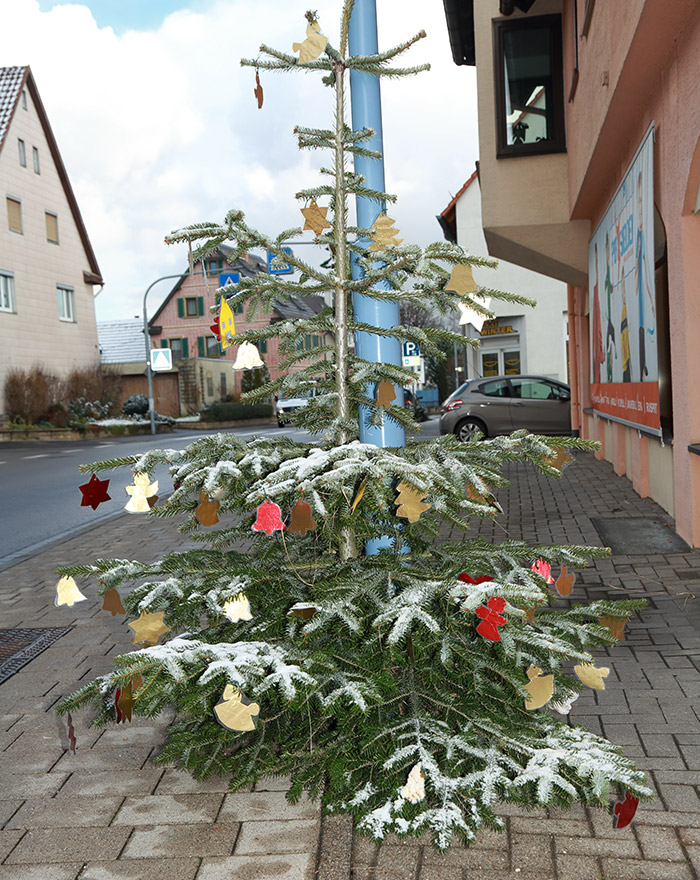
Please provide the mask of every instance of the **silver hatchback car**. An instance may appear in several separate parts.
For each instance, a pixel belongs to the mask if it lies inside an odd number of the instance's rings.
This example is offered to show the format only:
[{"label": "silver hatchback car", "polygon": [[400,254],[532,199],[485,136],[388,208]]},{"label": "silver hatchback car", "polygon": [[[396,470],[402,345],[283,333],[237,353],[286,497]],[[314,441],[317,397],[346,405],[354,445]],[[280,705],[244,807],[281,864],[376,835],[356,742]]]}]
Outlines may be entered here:
[{"label": "silver hatchback car", "polygon": [[439,425],[441,434],[453,433],[462,441],[473,440],[479,433],[486,437],[508,434],[515,430],[524,428],[534,433],[552,435],[566,435],[571,433],[570,412],[570,389],[568,385],[542,376],[516,375],[507,375],[470,380],[457,389],[442,405]]}]

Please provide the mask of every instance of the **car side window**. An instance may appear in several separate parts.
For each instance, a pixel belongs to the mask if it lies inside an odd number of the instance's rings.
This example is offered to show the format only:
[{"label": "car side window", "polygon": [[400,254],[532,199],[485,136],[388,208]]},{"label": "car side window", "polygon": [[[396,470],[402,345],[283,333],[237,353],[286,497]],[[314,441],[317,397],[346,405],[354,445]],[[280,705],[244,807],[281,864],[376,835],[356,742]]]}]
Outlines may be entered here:
[{"label": "car side window", "polygon": [[554,385],[548,382],[535,379],[524,378],[511,380],[514,388],[514,395],[522,399],[538,400],[555,399],[559,399],[559,389]]},{"label": "car side window", "polygon": [[509,386],[507,380],[495,380],[497,381],[488,382],[479,386],[479,391],[487,396],[498,397],[502,398],[511,396]]}]

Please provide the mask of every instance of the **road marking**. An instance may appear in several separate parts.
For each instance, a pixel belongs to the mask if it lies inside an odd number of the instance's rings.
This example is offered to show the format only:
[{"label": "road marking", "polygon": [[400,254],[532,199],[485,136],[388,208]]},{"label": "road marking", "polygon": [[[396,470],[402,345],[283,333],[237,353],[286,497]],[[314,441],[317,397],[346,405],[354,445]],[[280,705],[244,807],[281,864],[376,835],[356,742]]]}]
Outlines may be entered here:
[{"label": "road marking", "polygon": [[98,447],[96,448],[103,448],[112,446],[116,445],[113,443],[105,443],[101,444],[98,444]]},{"label": "road marking", "polygon": [[78,451],[79,450],[73,449],[68,449],[66,450],[61,450],[62,454],[72,454]]},{"label": "road marking", "polygon": [[23,458],[23,460],[40,458],[49,457],[50,457],[50,454],[36,454],[34,455],[21,457]]}]

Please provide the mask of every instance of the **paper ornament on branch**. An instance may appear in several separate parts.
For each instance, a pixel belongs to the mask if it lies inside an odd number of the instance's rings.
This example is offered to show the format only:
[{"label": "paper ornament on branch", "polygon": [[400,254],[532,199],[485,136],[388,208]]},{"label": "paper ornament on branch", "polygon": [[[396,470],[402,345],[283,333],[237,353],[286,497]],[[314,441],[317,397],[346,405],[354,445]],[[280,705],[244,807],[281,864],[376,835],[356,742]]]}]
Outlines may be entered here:
[{"label": "paper ornament on branch", "polygon": [[450,277],[444,288],[447,291],[452,291],[462,295],[473,292],[479,289],[474,279],[471,266],[467,264],[458,264],[453,267],[451,273]]},{"label": "paper ornament on branch", "polygon": [[307,531],[315,529],[317,525],[313,518],[310,505],[302,499],[299,499],[291,511],[291,521],[288,529],[289,533],[297,533],[304,537]]},{"label": "paper ornament on branch", "polygon": [[358,489],[354,499],[351,505],[351,511],[354,512],[357,506],[360,502],[364,494],[369,480],[369,476],[366,476],[362,481]]},{"label": "paper ornament on branch", "polygon": [[132,688],[132,681],[126,685],[116,689],[115,696],[115,704],[117,715],[117,723],[125,723],[132,720],[133,699]]},{"label": "paper ornament on branch", "polygon": [[639,798],[635,797],[627,792],[623,801],[619,801],[614,805],[613,812],[613,824],[616,829],[620,829],[630,824],[636,813],[639,803]]},{"label": "paper ornament on branch", "polygon": [[527,671],[529,682],[525,687],[530,696],[525,701],[525,706],[527,710],[534,710],[543,706],[549,701],[553,694],[554,686],[554,675],[542,675],[542,669],[531,664]]},{"label": "paper ornament on branch", "polygon": [[120,595],[116,588],[111,587],[104,593],[102,609],[111,612],[112,616],[116,616],[116,614],[125,614],[126,611],[121,600]]},{"label": "paper ornament on branch", "polygon": [[382,380],[377,384],[376,395],[376,403],[381,406],[388,407],[396,399],[396,395],[394,387],[392,383],[386,380]]},{"label": "paper ornament on branch", "polygon": [[314,60],[318,59],[325,49],[329,40],[320,31],[320,24],[315,19],[307,25],[306,32],[306,38],[302,43],[295,42],[292,47],[294,52],[299,52],[299,63],[304,64]]},{"label": "paper ornament on branch", "polygon": [[78,602],[84,601],[88,598],[81,593],[74,578],[69,576],[64,576],[60,578],[56,587],[56,597],[54,603],[56,607],[64,605],[71,607]]},{"label": "paper ornament on branch", "polygon": [[233,338],[235,334],[235,325],[233,313],[225,298],[222,296],[221,301],[220,312],[218,318],[218,327],[222,350],[233,344]]},{"label": "paper ornament on branch", "polygon": [[498,627],[507,624],[507,619],[500,614],[504,609],[506,604],[506,600],[499,597],[491,597],[488,601],[487,606],[480,606],[476,608],[474,613],[483,620],[477,627],[477,631],[484,639],[495,641],[501,641],[501,636]]},{"label": "paper ornament on branch", "polygon": [[399,230],[394,225],[396,221],[384,213],[378,215],[371,228],[371,236],[372,242],[367,249],[370,251],[376,251],[383,250],[390,246],[397,246],[404,240],[397,237]]},{"label": "paper ornament on branch", "polygon": [[610,670],[606,667],[596,668],[593,662],[574,665],[574,672],[582,683],[593,689],[601,690],[605,689],[604,679],[608,677]]},{"label": "paper ornament on branch", "polygon": [[461,582],[477,585],[494,580],[492,576],[479,576],[475,578],[466,573],[462,573],[458,576],[458,580],[463,581]]},{"label": "paper ornament on branch", "polygon": [[235,622],[242,620],[248,620],[252,619],[252,615],[249,601],[245,593],[241,592],[231,599],[225,601],[223,607],[223,613],[230,621]]},{"label": "paper ornament on branch", "polygon": [[134,473],[134,485],[125,487],[127,494],[131,496],[124,509],[131,513],[135,513],[148,512],[153,505],[150,499],[154,497],[157,501],[158,482],[150,483],[150,476],[146,473]]},{"label": "paper ornament on branch", "polygon": [[574,458],[564,449],[558,449],[553,455],[546,460],[547,465],[555,469],[561,473],[567,465],[574,461]]},{"label": "paper ornament on branch", "polygon": [[215,717],[220,724],[228,729],[236,731],[253,731],[256,727],[260,708],[258,704],[245,698],[239,689],[228,683],[224,690],[222,700],[214,706]]},{"label": "paper ornament on branch", "polygon": [[547,584],[551,584],[555,581],[551,576],[551,565],[540,557],[532,566],[532,570],[545,578]]},{"label": "paper ornament on branch", "polygon": [[424,776],[420,762],[413,767],[409,773],[406,784],[400,790],[400,795],[411,803],[417,803],[425,799],[425,793]]},{"label": "paper ornament on branch", "polygon": [[206,492],[200,490],[198,507],[195,510],[195,515],[197,519],[203,526],[208,527],[212,526],[218,523],[219,519],[217,511],[220,507],[220,502],[217,500],[211,500]]},{"label": "paper ornament on branch", "polygon": [[310,620],[320,609],[312,603],[296,602],[290,609],[287,616],[292,616],[300,618],[304,620]]},{"label": "paper ornament on branch", "polygon": [[332,227],[327,220],[327,216],[328,208],[320,208],[317,204],[315,200],[312,200],[309,206],[300,210],[305,218],[304,230],[312,230],[317,237],[322,233],[324,229]]},{"label": "paper ornament on branch", "polygon": [[218,315],[213,318],[215,319],[209,328],[213,334],[220,343],[221,339],[221,334],[219,324],[219,317]]},{"label": "paper ornament on branch", "polygon": [[67,731],[68,735],[69,747],[70,751],[75,755],[76,753],[76,744],[77,744],[72,716],[69,711],[67,714]]},{"label": "paper ornament on branch", "polygon": [[396,515],[401,518],[405,518],[414,523],[418,521],[422,513],[431,508],[433,505],[422,500],[428,493],[416,489],[402,480],[397,487],[398,494],[394,502],[397,507]]},{"label": "paper ornament on branch", "polygon": [[128,626],[134,630],[134,636],[131,643],[152,646],[156,645],[160,636],[170,631],[170,627],[164,623],[164,611],[152,613],[142,611],[138,619],[129,623]]},{"label": "paper ornament on branch", "polygon": [[580,694],[577,693],[566,699],[562,699],[554,700],[549,703],[549,707],[560,714],[566,715],[570,713],[573,704],[578,698]]},{"label": "paper ornament on branch", "polygon": [[[459,325],[464,325],[471,324],[480,333],[484,324],[489,317],[464,303],[457,304],[460,311]],[[487,297],[481,297],[473,296],[472,298],[480,304],[486,310],[490,309],[491,298]]]},{"label": "paper ornament on branch", "polygon": [[612,637],[620,641],[624,641],[624,628],[630,618],[624,617],[614,617],[608,615],[599,617],[599,621],[600,625],[606,627],[609,631]]},{"label": "paper ornament on branch", "polygon": [[566,596],[571,594],[575,580],[575,573],[568,573],[565,565],[562,565],[561,571],[555,583],[555,588],[560,596]]},{"label": "paper ornament on branch", "polygon": [[232,366],[232,370],[255,369],[265,365],[256,346],[250,342],[244,341],[239,345],[236,360]]},{"label": "paper ornament on branch", "polygon": [[261,85],[258,72],[256,70],[255,80],[256,78],[256,85],[254,90],[254,94],[257,100],[258,109],[262,109],[264,97],[263,93],[263,89]]},{"label": "paper ornament on branch", "polygon": [[107,492],[109,484],[109,480],[100,480],[94,473],[88,483],[78,487],[82,493],[81,506],[90,506],[95,511],[99,504],[112,499]]},{"label": "paper ornament on branch", "polygon": [[281,510],[279,506],[273,502],[266,500],[257,508],[257,517],[256,522],[252,525],[252,529],[256,531],[264,531],[269,535],[278,530],[284,530],[285,526],[281,519]]}]

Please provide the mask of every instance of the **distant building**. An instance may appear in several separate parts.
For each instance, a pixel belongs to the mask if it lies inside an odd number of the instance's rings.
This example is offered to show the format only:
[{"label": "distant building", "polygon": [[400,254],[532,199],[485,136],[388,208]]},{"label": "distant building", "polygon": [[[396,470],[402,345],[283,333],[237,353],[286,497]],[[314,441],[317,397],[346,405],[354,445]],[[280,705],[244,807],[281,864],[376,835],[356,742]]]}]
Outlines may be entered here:
[{"label": "distant building", "polygon": [[[463,331],[466,336],[480,340],[478,349],[467,348],[466,377],[463,371],[460,380],[491,375],[529,373],[546,376],[568,382],[567,343],[566,284],[500,259],[497,269],[475,268],[472,273],[477,284],[534,299],[538,304],[533,308],[496,300],[491,301],[490,308],[495,314],[495,320],[486,322],[479,332],[472,324],[464,325]],[[438,218],[446,238],[457,243],[470,255],[489,257],[482,226],[481,195],[478,176],[475,171]]]},{"label": "distant building", "polygon": [[0,412],[4,407],[4,385],[8,368],[26,369],[37,363],[58,374],[99,362],[93,287],[104,283],[49,122],[29,67],[0,67],[0,187],[3,203],[0,207],[0,337],[3,341],[0,362]]}]

